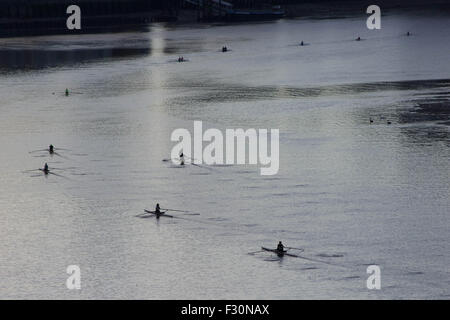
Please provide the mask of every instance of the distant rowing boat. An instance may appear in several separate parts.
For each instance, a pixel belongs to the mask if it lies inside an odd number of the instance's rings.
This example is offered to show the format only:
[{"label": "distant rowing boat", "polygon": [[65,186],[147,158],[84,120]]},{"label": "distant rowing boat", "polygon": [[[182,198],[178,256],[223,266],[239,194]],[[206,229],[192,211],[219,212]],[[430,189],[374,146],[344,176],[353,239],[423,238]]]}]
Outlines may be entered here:
[{"label": "distant rowing boat", "polygon": [[267,248],[263,247],[260,248],[264,251],[272,252],[278,255],[278,257],[283,257],[284,255],[293,257],[297,257],[299,256],[287,253],[287,250],[279,251],[281,250]]},{"label": "distant rowing boat", "polygon": [[153,214],[158,218],[162,216],[167,217],[173,218],[173,216],[171,215],[164,214],[168,211],[163,211],[159,213],[158,213],[155,211],[143,210],[147,213]]}]

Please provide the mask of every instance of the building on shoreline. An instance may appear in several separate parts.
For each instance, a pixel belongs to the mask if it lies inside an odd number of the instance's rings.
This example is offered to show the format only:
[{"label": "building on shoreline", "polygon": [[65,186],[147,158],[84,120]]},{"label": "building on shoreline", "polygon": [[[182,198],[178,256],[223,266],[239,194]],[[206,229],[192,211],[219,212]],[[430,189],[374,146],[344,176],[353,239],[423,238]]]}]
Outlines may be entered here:
[{"label": "building on shoreline", "polygon": [[[194,23],[198,21],[221,21],[225,22],[236,21],[269,20],[282,18],[307,17],[333,18],[352,15],[364,16],[366,7],[357,0],[213,0],[65,0],[0,0],[0,37],[47,34],[62,34],[67,32],[66,21],[68,16],[66,12],[67,7],[73,4],[80,6],[82,18],[82,30],[71,30],[71,33],[85,33],[127,30],[133,27],[147,26],[150,22],[171,22]],[[402,0],[379,0],[379,4],[386,10],[402,8],[406,10],[414,8],[436,8],[443,12],[449,12],[450,6],[447,0],[410,0],[406,6]]]},{"label": "building on shoreline", "polygon": [[277,19],[283,16],[283,11],[278,7],[275,11],[273,5],[276,1],[266,0],[122,0],[0,0],[0,36],[13,36],[67,33],[66,22],[68,15],[66,11],[69,6],[75,4],[81,8],[82,24],[82,30],[71,30],[71,33],[86,33],[119,30],[133,26],[142,26],[152,22],[166,22],[181,21],[186,22],[209,21],[239,21]]},{"label": "building on shoreline", "polygon": [[72,32],[93,32],[146,24],[151,22],[170,21],[176,21],[182,0],[61,0],[0,0],[0,36],[34,35],[43,34],[57,34],[66,32],[67,7],[74,4],[80,6],[82,13],[82,30]]}]

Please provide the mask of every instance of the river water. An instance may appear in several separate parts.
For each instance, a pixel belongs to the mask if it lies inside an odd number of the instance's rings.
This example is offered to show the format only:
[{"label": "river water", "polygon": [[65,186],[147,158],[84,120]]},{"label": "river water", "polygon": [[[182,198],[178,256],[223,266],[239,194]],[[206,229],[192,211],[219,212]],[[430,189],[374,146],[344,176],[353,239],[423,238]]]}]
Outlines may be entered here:
[{"label": "river water", "polygon": [[[450,295],[449,217],[450,103],[450,19],[446,16],[408,13],[383,16],[382,30],[370,31],[365,26],[366,16],[324,20],[302,19],[264,23],[225,25],[153,25],[144,31],[107,34],[0,39],[0,164],[0,298],[121,299],[448,299]],[[178,166],[161,160],[170,158],[172,130],[179,128],[193,129],[193,121],[202,120],[204,128],[280,129],[280,169],[277,175],[262,177],[256,165],[204,166]],[[251,253],[263,246],[274,248],[279,240],[289,247],[304,248],[300,258],[276,256],[268,252]],[[139,218],[144,208],[153,209],[157,201],[162,207],[189,211],[191,213],[171,212],[176,218]],[[81,290],[66,289],[66,267],[77,264],[81,270]],[[381,290],[367,290],[368,265],[381,267]],[[42,168],[46,161],[60,176],[27,170]],[[60,148],[55,155],[32,151],[45,148],[51,143]],[[223,44],[232,50],[222,54]],[[182,55],[188,62],[175,62]],[[67,87],[71,93],[67,98],[63,93]]]}]

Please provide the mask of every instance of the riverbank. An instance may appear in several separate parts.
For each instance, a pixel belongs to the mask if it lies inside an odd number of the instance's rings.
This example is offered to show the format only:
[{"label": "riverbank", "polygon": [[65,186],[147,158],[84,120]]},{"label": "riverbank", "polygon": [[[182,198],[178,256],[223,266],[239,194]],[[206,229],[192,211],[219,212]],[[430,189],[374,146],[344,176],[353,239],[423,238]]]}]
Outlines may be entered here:
[{"label": "riverbank", "polygon": [[[300,4],[287,3],[283,5],[287,18],[305,17],[314,18],[322,18],[326,19],[333,18],[341,18],[364,14],[367,8],[372,3],[357,1],[348,1],[342,0],[340,1],[306,1]],[[450,14],[450,2],[442,0],[426,1],[418,0],[406,1],[398,0],[388,1],[382,0],[375,3],[381,8],[383,13],[395,11],[439,12],[443,14]]]},{"label": "riverbank", "polygon": [[[178,1],[174,0],[167,1],[159,0],[81,0],[76,3],[81,9],[81,30],[71,30],[70,33],[92,33],[125,29],[135,26],[140,26],[155,22],[176,21],[178,14]],[[0,0],[0,37],[26,36],[67,33],[66,19],[70,16],[66,12],[67,8],[74,3],[69,0],[50,0],[40,1],[36,0],[24,1]]]},{"label": "riverbank", "polygon": [[[242,22],[255,20],[255,15],[240,15],[238,19],[231,19],[215,17],[207,19],[200,19],[200,11],[192,7],[185,6],[176,1],[163,2],[156,0],[147,2],[139,0],[128,2],[121,0],[100,0],[99,4],[91,2],[85,3],[81,1],[82,13],[82,30],[71,30],[70,33],[94,33],[123,31],[132,29],[137,30],[156,22],[185,23],[208,23],[212,21],[219,21],[225,23]],[[49,1],[39,5],[23,4],[4,0],[0,5],[0,37],[31,36],[53,34],[67,34],[66,20],[68,16],[65,12],[65,4],[61,2]],[[272,15],[266,20],[285,18],[333,19],[364,15],[367,5],[358,1],[309,1],[298,4],[288,0],[280,0],[280,9],[285,15]],[[450,3],[443,0],[437,0],[426,2],[419,0],[414,0],[407,3],[397,0],[395,1],[379,1],[378,5],[382,8],[382,13],[387,14],[394,11],[440,12],[439,14],[450,14]],[[239,8],[239,10],[254,10],[254,8]],[[265,19],[262,14],[261,19]]]},{"label": "riverbank", "polygon": [[72,34],[111,32],[132,29],[138,29],[150,23],[159,22],[176,22],[176,17],[164,14],[163,12],[157,11],[154,12],[110,15],[102,16],[96,16],[84,17],[82,21],[82,30],[68,30],[66,26],[66,17],[56,18],[24,19],[6,19],[0,20],[0,37],[30,36],[62,34],[70,32]]}]

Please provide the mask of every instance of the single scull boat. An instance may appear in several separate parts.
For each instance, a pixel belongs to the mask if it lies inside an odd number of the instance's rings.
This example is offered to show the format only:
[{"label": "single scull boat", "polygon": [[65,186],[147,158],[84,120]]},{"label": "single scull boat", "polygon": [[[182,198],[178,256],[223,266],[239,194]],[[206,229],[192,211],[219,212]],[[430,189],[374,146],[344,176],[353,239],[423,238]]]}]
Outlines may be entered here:
[{"label": "single scull boat", "polygon": [[147,213],[153,214],[157,217],[156,218],[162,217],[161,216],[173,218],[173,216],[165,214],[166,211],[161,211],[163,212],[158,213],[155,211],[143,210]]},{"label": "single scull boat", "polygon": [[276,253],[279,257],[283,257],[284,255],[293,257],[297,257],[299,256],[287,253],[287,250],[279,251],[281,250],[267,248],[263,247],[260,248],[264,251],[266,251]]}]

